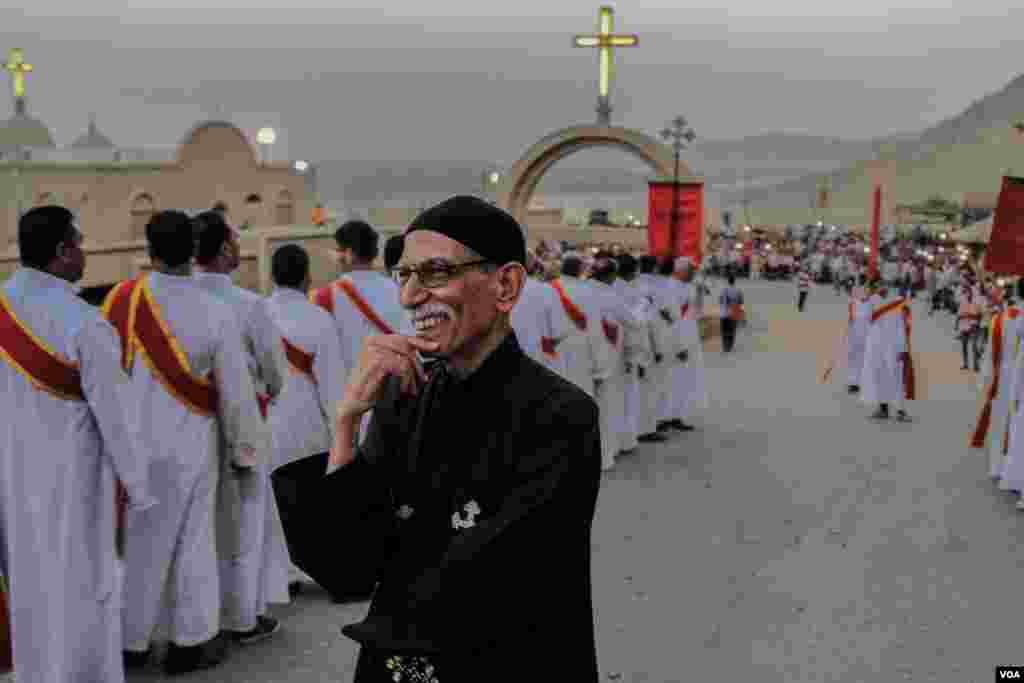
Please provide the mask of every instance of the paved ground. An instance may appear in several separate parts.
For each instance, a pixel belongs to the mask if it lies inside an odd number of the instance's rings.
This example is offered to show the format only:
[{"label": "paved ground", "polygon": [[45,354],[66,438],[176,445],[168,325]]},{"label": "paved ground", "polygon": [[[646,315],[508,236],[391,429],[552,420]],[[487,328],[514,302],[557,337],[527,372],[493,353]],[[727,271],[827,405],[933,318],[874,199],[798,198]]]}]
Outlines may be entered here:
[{"label": "paved ground", "polygon": [[[917,423],[875,425],[864,418],[870,409],[837,389],[815,382],[823,354],[845,314],[845,303],[825,287],[812,292],[806,313],[796,315],[791,284],[743,283],[752,320],[730,358],[719,354],[715,342],[706,354],[712,393],[710,410],[693,418],[699,429],[663,445],[643,446],[604,477],[594,534],[594,580],[600,665],[604,679],[637,682],[890,682],[908,680],[960,683],[991,681],[996,664],[1024,664],[1024,611],[1018,563],[1024,561],[1024,526],[1010,499],[987,482],[984,458],[965,447],[977,401],[973,375],[960,373],[948,316],[929,319],[917,302],[914,342],[930,377],[929,400],[910,406]],[[336,607],[314,592],[279,612],[286,629],[277,639],[239,651],[221,668],[186,679],[228,683],[349,681],[356,649],[337,632],[340,625],[360,618],[366,606]],[[344,554],[344,537],[338,534],[338,553]]]}]

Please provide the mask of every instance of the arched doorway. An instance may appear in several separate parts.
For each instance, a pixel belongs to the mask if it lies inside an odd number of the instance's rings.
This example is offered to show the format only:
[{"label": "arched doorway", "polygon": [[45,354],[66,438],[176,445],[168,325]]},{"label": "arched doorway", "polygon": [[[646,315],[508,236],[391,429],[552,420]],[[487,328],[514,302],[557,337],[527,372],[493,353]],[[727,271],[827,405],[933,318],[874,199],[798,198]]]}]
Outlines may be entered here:
[{"label": "arched doorway", "polygon": [[[580,150],[598,147],[622,149],[644,161],[659,178],[671,178],[674,172],[674,158],[671,149],[654,138],[633,129],[610,126],[583,125],[564,128],[546,136],[532,145],[501,180],[497,189],[498,205],[510,213],[523,224],[526,219],[529,202],[541,179],[550,167],[560,160]],[[688,177],[690,173],[688,166],[681,159],[679,169],[680,178]]]}]

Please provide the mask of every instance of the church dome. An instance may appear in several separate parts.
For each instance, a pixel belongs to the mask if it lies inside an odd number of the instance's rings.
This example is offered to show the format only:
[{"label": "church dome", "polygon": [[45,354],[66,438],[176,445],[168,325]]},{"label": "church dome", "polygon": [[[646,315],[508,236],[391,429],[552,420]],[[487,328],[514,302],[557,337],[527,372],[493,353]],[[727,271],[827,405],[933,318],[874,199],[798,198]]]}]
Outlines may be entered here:
[{"label": "church dome", "polygon": [[114,143],[98,129],[94,119],[90,119],[89,125],[87,131],[78,137],[72,144],[72,148],[79,149],[111,149],[115,147]]},{"label": "church dome", "polygon": [[28,115],[23,105],[16,108],[15,115],[0,125],[0,148],[7,147],[40,147],[51,148],[55,147],[52,136],[48,128],[40,121]]}]

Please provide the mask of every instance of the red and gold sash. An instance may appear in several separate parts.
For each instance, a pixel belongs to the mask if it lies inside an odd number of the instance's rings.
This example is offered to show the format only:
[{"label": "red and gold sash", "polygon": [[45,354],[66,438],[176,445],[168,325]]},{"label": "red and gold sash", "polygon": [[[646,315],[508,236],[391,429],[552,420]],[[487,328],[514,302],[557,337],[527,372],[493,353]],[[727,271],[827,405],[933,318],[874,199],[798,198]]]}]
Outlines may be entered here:
[{"label": "red and gold sash", "polygon": [[41,339],[34,335],[30,329],[16,317],[5,297],[0,294],[0,357],[14,369],[25,377],[33,387],[59,399],[81,401],[85,400],[79,369],[76,363],[63,359]]},{"label": "red and gold sash", "polygon": [[350,280],[343,278],[335,282],[335,286],[341,291],[346,294],[352,303],[368,321],[382,334],[388,335],[396,333],[393,330],[385,321],[381,319]]},{"label": "red and gold sash", "polygon": [[553,358],[557,358],[557,353],[556,349],[557,345],[557,340],[554,338],[542,336],[540,341],[542,352]]},{"label": "red and gold sash", "polygon": [[854,321],[854,304],[851,300],[848,304],[848,320],[851,325]]},{"label": "red and gold sash", "polygon": [[606,338],[612,346],[617,346],[619,331],[618,325],[609,321],[602,319],[602,326],[604,334]]},{"label": "red and gold sash", "polygon": [[[899,309],[905,305],[907,301],[904,297],[889,303],[873,309],[871,318],[871,322],[874,323],[883,316],[888,313]],[[909,315],[909,309],[907,309],[907,315]]]},{"label": "red and gold sash", "polygon": [[134,352],[138,351],[153,375],[168,392],[192,412],[210,417],[217,413],[218,393],[210,379],[195,376],[181,347],[161,315],[160,311],[150,292],[145,278],[141,277],[120,284],[112,290],[104,304],[103,311],[118,332],[121,339],[124,370],[130,374],[133,364]]},{"label": "red and gold sash", "polygon": [[315,358],[315,354],[311,354],[294,345],[287,339],[282,337],[282,341],[286,357],[289,367],[298,373],[308,378],[312,383],[317,384],[316,378],[313,372],[313,363]]},{"label": "red and gold sash", "polygon": [[983,406],[970,442],[971,448],[983,448],[986,440],[991,423],[993,402],[999,391],[1003,349],[1003,334],[1004,320],[1008,317],[1013,320],[1020,314],[1019,309],[1012,307],[999,314],[993,319],[992,330],[992,367],[993,375],[986,392]]},{"label": "red and gold sash", "polygon": [[257,391],[256,392],[256,399],[261,417],[265,421],[267,420],[269,405],[271,401],[271,395]]},{"label": "red and gold sash", "polygon": [[557,293],[567,315],[580,331],[586,331],[588,324],[586,314],[570,300],[559,280],[555,279],[550,283]]},{"label": "red and gold sash", "polygon": [[681,318],[683,321],[686,317],[690,307],[690,302],[688,301],[681,306]]},{"label": "red and gold sash", "polygon": [[309,298],[310,302],[321,307],[329,313],[333,315],[333,299],[332,292],[330,287],[322,287],[311,292]]}]

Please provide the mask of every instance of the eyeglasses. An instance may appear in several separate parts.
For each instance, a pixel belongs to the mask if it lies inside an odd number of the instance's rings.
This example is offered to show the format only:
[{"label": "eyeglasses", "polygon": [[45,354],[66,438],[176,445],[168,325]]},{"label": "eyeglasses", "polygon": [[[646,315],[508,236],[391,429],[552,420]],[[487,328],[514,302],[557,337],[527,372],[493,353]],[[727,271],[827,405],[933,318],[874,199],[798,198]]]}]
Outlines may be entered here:
[{"label": "eyeglasses", "polygon": [[437,288],[446,285],[452,278],[461,273],[464,269],[491,263],[489,259],[457,264],[451,264],[442,260],[430,260],[416,267],[402,267],[396,268],[391,271],[392,276],[400,286],[404,286],[415,272],[418,277],[419,284],[426,288]]}]

